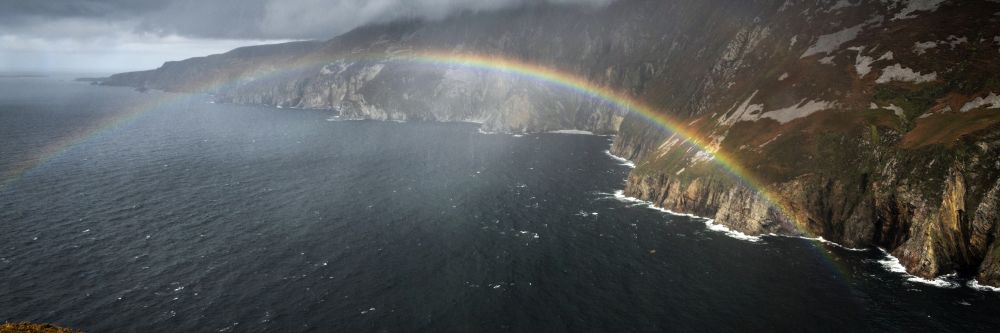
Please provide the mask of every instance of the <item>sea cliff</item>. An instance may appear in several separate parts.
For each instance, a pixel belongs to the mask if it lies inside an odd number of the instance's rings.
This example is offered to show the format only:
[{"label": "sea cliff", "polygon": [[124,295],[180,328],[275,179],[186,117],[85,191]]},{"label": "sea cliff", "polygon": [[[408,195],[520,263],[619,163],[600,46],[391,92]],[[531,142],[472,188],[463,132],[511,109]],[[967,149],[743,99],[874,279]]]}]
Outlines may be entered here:
[{"label": "sea cliff", "polygon": [[[228,53],[168,63],[154,70],[113,75],[101,83],[174,91],[210,92],[221,102],[327,109],[344,118],[421,121],[476,121],[487,131],[528,132],[573,129],[616,135],[611,152],[637,162],[625,186],[625,193],[672,210],[712,217],[718,223],[748,234],[808,234],[853,247],[881,247],[898,257],[909,273],[927,278],[957,272],[993,286],[1000,285],[1000,82],[1000,3],[991,1],[891,0],[873,1],[825,0],[620,0],[601,8],[563,5],[539,5],[496,12],[462,14],[436,22],[411,21],[364,27],[332,39],[243,48]],[[398,60],[430,49],[439,54],[484,54],[566,73],[645,104],[676,121],[707,144],[696,147],[651,121],[605,99],[519,73],[464,66],[460,62],[420,63]],[[741,165],[741,175],[720,167],[713,155],[726,155]]]}]

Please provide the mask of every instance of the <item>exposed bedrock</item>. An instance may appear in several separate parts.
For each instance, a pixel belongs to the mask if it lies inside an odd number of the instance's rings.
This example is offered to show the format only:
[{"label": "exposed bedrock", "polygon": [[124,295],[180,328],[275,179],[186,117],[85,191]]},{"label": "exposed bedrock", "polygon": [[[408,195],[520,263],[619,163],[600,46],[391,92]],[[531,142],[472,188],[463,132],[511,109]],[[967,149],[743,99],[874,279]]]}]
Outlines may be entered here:
[{"label": "exposed bedrock", "polygon": [[[929,154],[922,157],[893,157],[877,175],[866,176],[873,180],[867,183],[849,182],[809,174],[784,182],[765,186],[777,204],[728,174],[688,178],[666,175],[661,172],[648,173],[636,172],[627,181],[625,195],[649,201],[667,209],[706,216],[735,230],[752,235],[772,234],[820,236],[849,247],[859,248],[876,246],[884,248],[898,258],[911,274],[929,278],[957,272],[974,275],[980,283],[1000,286],[1000,180],[997,166],[1000,166],[1000,143],[995,138],[990,142],[966,143],[968,150],[958,149],[963,156],[934,156],[934,152],[900,152],[900,154]],[[934,163],[948,163],[939,176],[930,176],[926,173],[912,174],[906,165]]]},{"label": "exposed bedrock", "polygon": [[[224,102],[322,109],[346,119],[480,122],[485,131],[534,132],[568,129],[617,134],[611,151],[637,163],[624,192],[676,211],[712,217],[717,222],[748,234],[803,234],[817,236],[852,247],[879,246],[895,254],[911,273],[927,278],[954,272],[975,276],[983,284],[1000,285],[1000,246],[997,223],[1000,169],[1000,60],[1000,2],[981,0],[880,0],[617,0],[604,7],[546,4],[493,12],[466,13],[434,22],[402,22],[364,27],[332,39],[242,48],[223,54],[167,63],[154,70],[113,75],[102,83],[167,90],[207,92]],[[670,120],[651,121],[571,84],[583,81],[625,95]],[[568,80],[522,70],[504,70],[501,63],[469,66],[458,59],[469,53],[533,64],[574,77]],[[430,50],[441,56],[437,61],[411,62],[407,56]],[[740,165],[741,178],[724,171],[715,155]],[[687,135],[699,138],[699,147],[684,141]],[[683,136],[664,129],[681,127]]]}]

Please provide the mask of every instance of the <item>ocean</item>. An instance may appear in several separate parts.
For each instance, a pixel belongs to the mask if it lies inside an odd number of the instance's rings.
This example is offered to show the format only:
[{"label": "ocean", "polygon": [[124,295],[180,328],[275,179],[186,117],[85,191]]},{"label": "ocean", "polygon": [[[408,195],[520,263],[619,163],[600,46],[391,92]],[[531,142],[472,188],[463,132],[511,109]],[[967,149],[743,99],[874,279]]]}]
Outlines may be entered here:
[{"label": "ocean", "polygon": [[886,269],[892,263],[877,249],[855,251],[807,239],[766,237],[753,241],[708,228],[703,218],[670,214],[618,195],[630,168],[606,154],[613,137],[566,134],[481,134],[476,124],[331,121],[329,112],[209,103],[211,97],[95,86],[60,77],[0,78],[0,321],[48,322],[92,332],[428,332],[731,331],[985,331],[1000,328],[1000,294],[942,280],[936,287]]}]

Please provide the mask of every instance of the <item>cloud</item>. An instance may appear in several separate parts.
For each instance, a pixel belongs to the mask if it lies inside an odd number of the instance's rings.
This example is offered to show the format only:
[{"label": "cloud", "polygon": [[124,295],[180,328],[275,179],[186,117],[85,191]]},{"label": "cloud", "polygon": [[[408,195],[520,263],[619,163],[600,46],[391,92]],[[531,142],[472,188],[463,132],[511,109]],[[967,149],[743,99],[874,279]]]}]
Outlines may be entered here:
[{"label": "cloud", "polygon": [[3,1],[0,5],[0,28],[17,33],[27,33],[43,30],[39,27],[55,21],[104,23],[118,25],[133,32],[203,38],[292,39],[326,39],[367,24],[386,22],[403,18],[440,19],[457,12],[494,10],[543,3],[600,6],[613,0],[211,0],[169,0],[163,1],[141,0],[46,0],[42,1]]},{"label": "cloud", "polygon": [[[262,23],[259,27],[261,32],[267,36],[282,37],[331,36],[331,32],[342,33],[354,28],[371,23],[381,23],[406,18],[415,18],[438,20],[457,12],[473,12],[488,11],[527,5],[543,1],[515,0],[342,0],[337,1],[321,0],[283,0],[281,1],[267,1]],[[607,4],[611,0],[548,0],[547,3],[568,4],[579,4],[595,6]]]},{"label": "cloud", "polygon": [[0,72],[69,72],[102,75],[124,71],[156,68],[166,61],[183,59],[217,53],[221,53],[243,46],[283,42],[286,40],[207,39],[190,38],[174,35],[159,35],[122,32],[101,37],[89,37],[85,39],[63,38],[44,38],[10,35],[0,35]]},{"label": "cloud", "polygon": [[327,39],[364,25],[408,18],[438,20],[460,12],[477,12],[543,4],[601,6],[615,0],[40,0],[36,1],[0,0],[0,71],[68,70],[96,72],[158,67],[162,62],[221,52],[240,46],[304,39]]}]

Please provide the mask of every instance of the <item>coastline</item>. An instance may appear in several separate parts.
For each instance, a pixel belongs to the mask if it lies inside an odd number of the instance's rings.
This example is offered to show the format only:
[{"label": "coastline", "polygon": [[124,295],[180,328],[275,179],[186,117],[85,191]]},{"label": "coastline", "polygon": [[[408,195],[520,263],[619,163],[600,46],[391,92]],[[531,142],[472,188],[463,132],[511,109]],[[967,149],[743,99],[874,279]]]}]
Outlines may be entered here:
[{"label": "coastline", "polygon": [[[625,196],[623,190],[618,190],[611,194],[606,194],[620,201],[644,206],[651,209],[677,216],[694,218],[703,220],[707,229],[718,232],[735,239],[756,243],[762,242],[764,237],[773,237],[796,238],[808,240],[834,246],[848,251],[859,252],[866,252],[872,249],[853,248],[818,237],[813,238],[809,237],[772,234],[754,236],[733,230],[723,225],[714,223],[714,219],[692,214],[676,212],[656,206],[651,202],[632,197]],[[882,248],[877,248],[884,255],[883,259],[876,261],[888,272],[899,274],[907,281],[945,289],[955,289],[964,286],[977,291],[990,292],[1000,292],[1000,288],[981,284],[974,278],[964,281],[953,281],[958,275],[954,273],[939,276],[934,279],[926,279],[908,273],[898,259]],[[613,154],[606,150],[606,155],[619,162],[623,162],[622,166],[635,167],[633,162]]]},{"label": "coastline", "polygon": [[885,257],[881,260],[876,261],[880,264],[888,271],[899,274],[906,278],[906,281],[924,284],[941,288],[954,289],[963,285],[949,280],[957,276],[955,273],[939,276],[932,280],[919,277],[908,273],[905,268],[897,258],[884,249],[878,248]]}]

